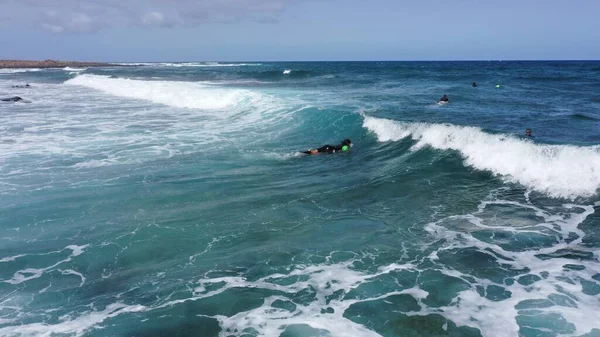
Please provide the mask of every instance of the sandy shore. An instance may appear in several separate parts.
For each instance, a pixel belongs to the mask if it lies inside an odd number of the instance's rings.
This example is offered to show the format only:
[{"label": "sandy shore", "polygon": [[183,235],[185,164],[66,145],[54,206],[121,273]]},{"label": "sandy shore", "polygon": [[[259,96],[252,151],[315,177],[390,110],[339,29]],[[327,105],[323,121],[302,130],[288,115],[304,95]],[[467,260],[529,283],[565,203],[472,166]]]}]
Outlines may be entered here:
[{"label": "sandy shore", "polygon": [[75,68],[82,67],[94,67],[111,66],[115,66],[114,64],[98,62],[89,62],[67,61],[46,60],[42,61],[34,61],[12,60],[0,60],[0,68],[58,68],[71,67]]}]

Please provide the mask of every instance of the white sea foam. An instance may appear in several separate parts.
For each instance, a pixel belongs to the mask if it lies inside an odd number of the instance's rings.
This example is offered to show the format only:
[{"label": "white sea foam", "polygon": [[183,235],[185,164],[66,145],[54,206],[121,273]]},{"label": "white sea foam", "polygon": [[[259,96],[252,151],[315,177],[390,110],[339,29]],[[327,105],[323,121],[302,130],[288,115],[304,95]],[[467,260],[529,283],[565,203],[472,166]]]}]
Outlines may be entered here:
[{"label": "white sea foam", "polygon": [[3,68],[1,69],[0,70],[0,74],[11,74],[16,73],[31,72],[35,72],[43,70],[39,68],[23,68],[15,69]]},{"label": "white sea foam", "polygon": [[292,71],[293,70],[287,69],[283,71],[283,74],[286,75],[291,73]]},{"label": "white sea foam", "polygon": [[464,159],[465,165],[491,172],[502,177],[508,181],[520,183],[530,189],[555,197],[570,198],[594,196],[600,186],[600,146],[589,146],[549,145],[536,143],[512,136],[484,133],[480,128],[459,126],[445,124],[407,123],[365,116],[363,126],[374,133],[380,142],[395,141],[410,137],[417,142],[413,149],[417,150],[426,146],[441,150],[454,150],[459,152]]},{"label": "white sea foam", "polygon": [[[279,336],[289,325],[307,325],[314,329],[326,330],[330,336],[378,336],[380,335],[349,319],[344,313],[355,303],[384,300],[392,296],[404,294],[412,296],[419,304],[421,310],[403,313],[409,316],[439,314],[449,319],[457,325],[479,328],[484,337],[517,337],[520,328],[528,325],[518,321],[527,318],[528,312],[518,307],[529,301],[549,299],[551,306],[535,307],[540,312],[533,318],[548,324],[548,328],[540,327],[541,331],[549,331],[549,327],[561,325],[543,318],[542,314],[557,314],[574,327],[574,332],[565,334],[569,336],[578,336],[600,328],[600,314],[597,309],[597,297],[583,293],[580,282],[584,280],[593,283],[592,275],[600,272],[600,264],[596,261],[574,261],[567,258],[540,259],[536,255],[546,253],[550,254],[563,249],[586,249],[580,245],[585,233],[577,227],[594,212],[594,205],[562,205],[567,211],[557,212],[513,201],[495,199],[482,202],[475,213],[448,217],[426,226],[433,240],[444,239],[447,243],[431,254],[429,258],[435,265],[426,269],[436,270],[450,277],[462,280],[470,284],[470,288],[458,292],[448,306],[429,307],[423,302],[430,294],[418,286],[394,290],[389,288],[380,295],[355,298],[342,296],[359,287],[375,281],[386,274],[404,270],[423,272],[422,266],[411,263],[394,263],[380,267],[374,274],[353,270],[353,260],[334,264],[325,264],[297,267],[286,274],[273,274],[254,281],[249,281],[242,277],[219,277],[202,279],[196,289],[197,297],[169,302],[163,306],[169,306],[200,298],[215,296],[231,288],[263,289],[284,294],[294,294],[309,289],[315,293],[315,299],[310,303],[286,310],[274,305],[276,301],[290,302],[286,296],[274,295],[266,298],[262,306],[230,316],[214,315],[223,330],[236,336],[243,335],[245,329],[254,329],[262,336]],[[542,218],[543,222],[518,230],[523,233],[545,233],[544,229],[551,226],[557,234],[558,243],[550,247],[520,251],[507,251],[494,242],[490,243],[479,240],[469,233],[478,229],[494,228],[497,232],[516,232],[509,219],[505,224],[491,214],[484,214],[488,207],[501,205],[524,210]],[[447,262],[439,262],[438,253],[448,251],[451,256],[456,249],[474,249],[489,256],[498,263],[513,270],[528,270],[520,275],[534,275],[540,278],[533,285],[523,284],[517,282],[497,284],[492,280],[447,267]],[[505,299],[497,300],[488,299],[477,291],[478,286],[484,289],[490,286],[504,288],[512,294]],[[566,292],[575,305],[571,306],[561,304],[555,300]],[[580,264],[585,268],[581,270],[564,269],[564,264]],[[218,290],[206,291],[208,285],[223,284]],[[471,228],[456,227],[456,221],[465,221]],[[292,279],[296,276],[302,276],[290,284],[277,281]],[[564,241],[573,234],[578,235],[578,240]]]},{"label": "white sea foam", "polygon": [[26,254],[19,254],[14,256],[2,258],[0,259],[0,263],[5,262],[9,262],[14,261],[19,258],[22,257],[26,256]]},{"label": "white sea foam", "polygon": [[171,81],[147,81],[92,75],[82,75],[65,82],[65,84],[83,86],[102,91],[115,96],[137,99],[141,99],[170,106],[182,108],[190,108],[212,110],[217,110],[227,108],[242,103],[260,99],[260,94],[245,90],[224,89],[207,86],[199,83]]},{"label": "white sea foam", "polygon": [[[0,134],[4,140],[0,144],[0,193],[11,193],[21,188],[35,188],[51,184],[45,178],[47,170],[55,168],[86,171],[108,166],[136,164],[173,157],[178,155],[211,151],[219,151],[225,146],[237,146],[238,142],[251,149],[253,143],[277,136],[280,132],[286,132],[287,120],[301,102],[294,98],[283,100],[260,92],[188,82],[164,81],[141,81],[90,75],[81,75],[69,81],[67,85],[41,83],[34,86],[41,89],[28,92],[28,97],[35,103],[22,107],[9,106],[11,112],[0,116]],[[24,185],[24,181],[36,181],[39,186]],[[34,161],[37,165],[24,165],[23,159]],[[32,179],[31,173],[41,179]],[[16,84],[7,80],[7,85]]]},{"label": "white sea foam", "polygon": [[0,328],[0,336],[7,337],[19,336],[26,337],[48,337],[56,335],[63,335],[79,337],[84,335],[90,329],[101,323],[107,319],[126,313],[139,312],[144,311],[146,308],[140,305],[133,305],[129,306],[122,303],[114,303],[107,306],[103,310],[97,311],[89,311],[73,319],[69,319],[69,317],[64,317],[62,322],[54,324],[40,323],[33,323],[14,326],[9,326]]},{"label": "white sea foam", "polygon": [[[284,296],[271,296],[267,298],[262,306],[248,311],[238,313],[229,317],[219,315],[215,316],[224,331],[234,331],[241,332],[249,328],[256,330],[262,336],[279,336],[289,325],[307,325],[315,329],[327,330],[332,337],[355,336],[375,337],[380,335],[360,324],[354,322],[344,316],[344,312],[353,304],[367,301],[371,301],[394,295],[409,294],[417,297],[426,296],[426,292],[416,288],[405,289],[389,293],[379,297],[362,300],[356,299],[340,300],[342,299],[327,300],[328,296],[340,291],[347,293],[361,284],[370,282],[370,280],[395,271],[415,268],[411,264],[401,265],[395,264],[382,268],[372,274],[368,274],[351,269],[353,260],[342,263],[306,266],[300,267],[287,274],[275,274],[267,276],[255,281],[249,281],[241,277],[221,277],[209,279],[202,279],[196,289],[197,295],[192,299],[172,301],[162,306],[170,306],[192,300],[214,296],[232,288],[258,288],[290,294],[294,294],[307,289],[311,289],[316,292],[316,300],[300,308],[291,311],[275,308],[271,305],[276,301],[290,301]],[[281,281],[295,276],[303,276],[307,277],[306,281],[300,281],[287,285],[277,284]],[[206,292],[207,285],[223,283],[222,287],[217,290]],[[330,312],[322,312],[327,308],[334,309]]]},{"label": "white sea foam", "polygon": [[78,276],[81,280],[80,286],[79,287],[83,286],[86,280],[86,277],[82,274],[76,271],[71,269],[66,269],[68,270],[58,270],[60,271],[62,275],[74,275]]},{"label": "white sea foam", "polygon": [[64,71],[73,72],[81,72],[86,70],[89,68],[78,68],[67,67],[63,68]]},{"label": "white sea foam", "polygon": [[[517,337],[521,328],[528,325],[527,320],[531,313],[520,307],[529,301],[548,300],[549,305],[534,306],[537,311],[533,319],[549,327],[540,327],[540,331],[551,331],[552,326],[560,329],[562,322],[551,322],[544,314],[560,315],[574,330],[564,336],[580,336],[600,327],[600,315],[597,297],[582,292],[582,281],[593,282],[592,276],[600,271],[598,260],[575,260],[564,257],[541,259],[537,255],[555,253],[562,249],[593,251],[581,245],[585,233],[577,227],[589,217],[600,203],[593,205],[563,205],[560,210],[493,197],[483,201],[473,213],[446,217],[425,226],[432,242],[446,242],[433,253],[415,261],[391,263],[370,271],[355,269],[355,262],[372,261],[371,254],[358,254],[343,262],[331,262],[334,253],[325,259],[325,263],[310,265],[292,265],[286,272],[276,273],[253,280],[240,276],[202,277],[187,297],[172,300],[167,297],[162,302],[146,306],[132,304],[114,303],[104,309],[71,314],[55,324],[33,323],[0,328],[0,336],[43,336],[54,333],[81,336],[93,329],[100,329],[103,322],[110,318],[134,312],[149,312],[182,305],[187,302],[214,297],[232,289],[259,289],[270,293],[258,307],[228,315],[197,315],[216,319],[224,333],[230,336],[243,336],[250,328],[260,336],[277,337],[289,326],[302,325],[325,331],[331,337],[354,336],[379,337],[379,333],[351,319],[347,314],[352,305],[377,301],[392,304],[387,300],[398,295],[407,295],[415,299],[419,308],[409,312],[397,311],[399,315],[414,316],[441,315],[458,325],[479,328],[483,337]],[[427,270],[436,271],[469,284],[468,288],[457,292],[449,304],[441,307],[428,307],[426,300],[431,294],[420,287],[428,281],[417,279],[415,285],[393,283],[394,278],[404,278],[398,272],[422,273]],[[520,271],[513,279],[526,275],[533,275],[539,278],[532,284],[503,281],[499,283],[473,272],[470,266],[452,268],[448,262],[439,259],[454,259],[455,252],[460,250],[486,254],[502,270]],[[491,229],[498,233],[535,233],[552,237],[556,243],[548,247],[512,251],[501,247],[496,240],[482,241],[471,233]],[[509,207],[514,211],[531,212],[531,218],[541,219],[528,226],[516,227],[507,219],[497,218],[495,207]],[[478,291],[478,287],[484,289],[491,286],[503,288],[511,294],[503,299],[489,299]],[[310,301],[301,304],[294,300],[300,292],[306,292]],[[86,278],[71,270],[64,270],[62,275],[78,275],[84,283]],[[578,270],[565,268],[565,264],[578,264],[584,268]],[[210,242],[205,251],[220,243],[218,238]],[[76,246],[70,248],[75,256],[81,250]],[[388,285],[383,288],[376,286],[382,282]],[[281,303],[289,304],[287,309],[282,308]],[[568,303],[560,303],[561,295]],[[10,318],[5,318],[9,324],[14,323]],[[374,287],[381,290],[372,293]]]},{"label": "white sea foam", "polygon": [[[88,245],[79,246],[75,245],[66,246],[64,250],[68,249],[72,251],[71,255],[66,258],[55,263],[47,267],[43,268],[26,268],[15,272],[11,279],[3,280],[1,281],[3,282],[15,285],[34,279],[40,278],[45,272],[53,270],[58,266],[64,263],[69,262],[73,259],[71,258],[81,255],[84,251],[84,250]],[[20,256],[15,256],[8,258],[4,262],[13,261],[20,257],[26,256],[21,254]],[[77,274],[82,277],[82,282],[86,281],[84,276],[72,270],[71,269],[69,274]],[[41,255],[48,255],[61,252],[61,250]]]},{"label": "white sea foam", "polygon": [[[558,212],[541,208],[530,203],[523,204],[515,201],[500,200],[482,201],[476,213],[448,217],[425,226],[426,230],[435,238],[443,239],[448,243],[430,255],[430,259],[437,263],[439,253],[445,251],[455,254],[456,250],[475,248],[478,252],[489,256],[504,268],[508,267],[513,270],[528,270],[527,275],[536,276],[537,280],[532,285],[516,283],[500,284],[442,266],[438,269],[446,275],[467,280],[474,286],[498,286],[510,292],[510,296],[502,300],[491,300],[480,295],[475,287],[462,291],[452,304],[442,308],[443,315],[459,325],[476,326],[487,336],[509,337],[519,335],[520,326],[527,326],[526,322],[518,323],[519,319],[527,320],[529,314],[525,308],[518,306],[529,302],[546,300],[550,305],[532,305],[535,310],[534,319],[548,325],[545,329],[549,326],[557,326],[561,323],[552,323],[543,318],[545,314],[557,314],[573,325],[576,331],[569,336],[578,336],[600,328],[600,314],[597,309],[598,303],[597,297],[582,292],[582,281],[595,283],[591,276],[600,272],[600,263],[596,260],[576,260],[560,257],[541,259],[539,255],[556,253],[562,250],[575,250],[589,253],[593,250],[580,245],[585,234],[578,227],[587,217],[594,213],[594,207],[600,205],[563,205],[566,211]],[[482,241],[472,235],[480,230],[491,230],[495,233],[501,234],[536,233],[554,238],[559,242],[549,247],[537,249],[512,251],[502,248],[496,240]],[[514,209],[521,209],[543,219],[543,222],[521,228],[515,227],[511,219],[497,219],[495,211],[485,214],[487,207],[508,206]],[[556,299],[562,296],[570,298],[571,305],[562,304]],[[581,271],[565,268],[566,264],[576,264],[582,266]],[[578,239],[566,241],[575,234]],[[550,229],[555,233],[544,231],[545,227]]]},{"label": "white sea foam", "polygon": [[[386,299],[395,295],[406,294],[412,296],[422,308],[418,311],[403,313],[410,316],[440,314],[459,325],[479,328],[484,337],[511,337],[519,335],[519,329],[528,323],[517,324],[520,319],[527,319],[527,311],[518,307],[527,301],[550,299],[551,306],[536,308],[542,314],[557,314],[574,326],[574,333],[565,335],[578,336],[600,328],[600,313],[596,310],[598,302],[596,297],[583,293],[580,284],[582,280],[593,282],[592,276],[600,271],[600,264],[596,261],[574,261],[567,258],[540,259],[537,254],[550,254],[563,249],[586,249],[580,245],[585,233],[577,227],[594,212],[594,205],[564,205],[565,211],[561,212],[551,211],[529,204],[497,199],[482,202],[475,213],[448,217],[426,226],[433,240],[444,239],[447,243],[429,256],[434,267],[427,267],[471,284],[469,289],[458,292],[450,304],[439,308],[429,307],[422,301],[430,294],[418,286],[394,290],[388,288],[383,294],[358,298],[346,298],[342,295],[330,297],[336,293],[346,294],[362,285],[375,281],[386,274],[403,270],[424,272],[421,266],[410,263],[394,263],[380,267],[374,274],[353,270],[353,260],[341,263],[314,265],[293,269],[287,274],[273,274],[252,282],[241,277],[222,277],[202,279],[196,290],[198,298],[211,297],[232,288],[255,288],[290,294],[309,289],[315,292],[315,300],[290,311],[273,306],[275,301],[290,301],[286,296],[275,295],[266,298],[262,306],[230,316],[214,316],[225,331],[242,333],[246,329],[252,328],[264,336],[279,336],[286,327],[292,325],[307,325],[315,329],[327,330],[329,336],[378,336],[380,335],[348,319],[344,313],[352,304]],[[482,241],[469,234],[478,229],[494,228],[497,232],[507,231],[512,234],[515,230],[510,221],[503,223],[492,214],[484,214],[487,208],[497,205],[523,209],[542,218],[543,222],[518,230],[524,233],[545,233],[544,228],[551,227],[557,234],[558,243],[551,247],[521,251],[507,251],[497,244]],[[447,267],[447,262],[439,262],[438,253],[448,251],[451,256],[456,249],[474,249],[489,256],[498,263],[515,270],[530,270],[520,275],[534,275],[540,278],[534,285],[521,284],[517,282],[497,284],[489,279],[475,276],[470,273]],[[503,287],[512,294],[508,298],[501,300],[488,299],[477,291],[477,287]],[[556,302],[556,296],[562,296],[566,290],[575,306],[566,306]],[[568,270],[563,266],[570,263],[583,264],[584,270]],[[304,276],[291,284],[282,285],[278,280],[289,279],[295,276]],[[456,227],[456,221],[465,221],[471,228]],[[207,292],[208,285],[223,284],[221,288]],[[574,233],[579,238],[571,241],[564,241]],[[187,300],[177,300],[164,305],[175,305]],[[542,320],[546,324],[554,323]]]}]

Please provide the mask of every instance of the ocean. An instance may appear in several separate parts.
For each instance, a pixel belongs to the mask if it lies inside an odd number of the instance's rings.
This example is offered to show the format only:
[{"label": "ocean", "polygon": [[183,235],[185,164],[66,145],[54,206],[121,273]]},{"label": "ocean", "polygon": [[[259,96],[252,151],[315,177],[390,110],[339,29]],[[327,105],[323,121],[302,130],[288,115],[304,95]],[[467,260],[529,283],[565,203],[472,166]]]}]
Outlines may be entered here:
[{"label": "ocean", "polygon": [[[152,337],[157,336],[245,337],[452,336],[510,337],[600,336],[600,62],[244,62],[132,63],[115,67],[0,70],[0,98],[19,96],[32,103],[0,103],[0,336]],[[347,139],[353,140],[351,152],[308,156],[298,152]],[[444,93],[451,103],[435,104]],[[532,128],[534,139],[523,136],[526,128]],[[32,89],[12,88],[29,83]]]}]

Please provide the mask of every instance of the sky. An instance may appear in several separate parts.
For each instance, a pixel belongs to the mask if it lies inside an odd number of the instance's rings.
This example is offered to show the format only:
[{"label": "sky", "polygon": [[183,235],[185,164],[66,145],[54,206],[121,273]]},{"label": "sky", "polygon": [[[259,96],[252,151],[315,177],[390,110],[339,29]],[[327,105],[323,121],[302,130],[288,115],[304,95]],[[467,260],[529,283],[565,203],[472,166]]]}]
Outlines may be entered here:
[{"label": "sky", "polygon": [[47,59],[123,62],[225,61],[301,61],[348,60],[600,60],[600,0],[337,0],[0,0],[0,59]]}]

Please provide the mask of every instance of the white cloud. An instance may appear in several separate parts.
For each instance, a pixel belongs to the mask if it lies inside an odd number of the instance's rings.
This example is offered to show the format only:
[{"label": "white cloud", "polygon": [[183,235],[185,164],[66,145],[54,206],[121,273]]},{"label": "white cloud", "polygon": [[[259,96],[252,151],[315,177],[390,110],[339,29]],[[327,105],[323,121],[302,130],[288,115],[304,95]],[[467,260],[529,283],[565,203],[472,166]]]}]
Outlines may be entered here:
[{"label": "white cloud", "polygon": [[[200,1],[181,0],[175,0],[179,7],[178,12],[186,24],[198,24],[214,22],[227,23],[233,23],[248,20],[260,22],[273,22],[282,13],[289,1],[283,0],[207,0]],[[154,0],[157,2],[164,3],[168,3],[168,0]]]},{"label": "white cloud", "polygon": [[65,28],[61,26],[45,23],[41,22],[43,23],[40,23],[40,27],[45,30],[54,33],[60,33],[64,32]]},{"label": "white cloud", "polygon": [[43,29],[55,33],[63,33],[67,32],[84,33],[92,33],[103,27],[102,23],[96,18],[84,13],[72,12],[46,11],[39,22],[39,26]]},{"label": "white cloud", "polygon": [[151,12],[147,13],[143,16],[142,21],[145,25],[160,25],[164,23],[164,16],[162,13],[158,12]]},{"label": "white cloud", "polygon": [[167,19],[163,13],[156,11],[152,11],[154,12],[149,12],[143,15],[141,19],[143,26],[166,27],[172,27],[176,24],[173,20]]}]

